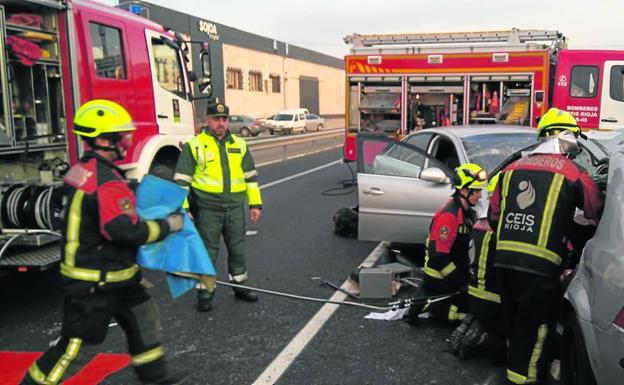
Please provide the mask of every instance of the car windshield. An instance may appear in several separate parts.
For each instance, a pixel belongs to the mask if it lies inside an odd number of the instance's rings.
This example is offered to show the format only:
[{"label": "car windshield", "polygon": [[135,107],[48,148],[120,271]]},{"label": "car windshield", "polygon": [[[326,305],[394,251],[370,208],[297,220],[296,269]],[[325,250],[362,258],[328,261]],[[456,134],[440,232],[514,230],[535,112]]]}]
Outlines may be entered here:
[{"label": "car windshield", "polygon": [[291,114],[279,114],[275,116],[274,120],[277,121],[290,121],[293,119],[293,115]]},{"label": "car windshield", "polygon": [[465,137],[461,139],[468,158],[470,162],[475,163],[486,169],[487,172],[494,170],[497,166],[513,153],[526,147],[536,142],[536,138],[535,134],[531,132],[525,133],[507,133],[485,134]]}]

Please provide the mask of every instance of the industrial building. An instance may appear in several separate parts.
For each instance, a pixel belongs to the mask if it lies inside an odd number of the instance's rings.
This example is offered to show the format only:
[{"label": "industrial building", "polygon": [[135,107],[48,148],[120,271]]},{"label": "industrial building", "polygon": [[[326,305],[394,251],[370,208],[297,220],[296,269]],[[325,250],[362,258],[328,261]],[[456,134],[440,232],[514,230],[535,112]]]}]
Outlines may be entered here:
[{"label": "industrial building", "polygon": [[[325,117],[336,117],[344,115],[345,96],[344,75],[344,61],[338,58],[220,24],[206,19],[142,1],[120,2],[119,7],[142,15],[158,23],[169,27],[194,41],[204,41],[210,43],[213,94],[229,105],[231,114],[241,114],[256,117],[266,117],[284,109],[299,108],[306,108],[312,113],[317,113]],[[192,64],[194,72],[201,74],[200,63],[196,51],[199,47],[193,46]],[[196,104],[196,115],[200,118],[206,104],[206,100],[198,100]]]}]

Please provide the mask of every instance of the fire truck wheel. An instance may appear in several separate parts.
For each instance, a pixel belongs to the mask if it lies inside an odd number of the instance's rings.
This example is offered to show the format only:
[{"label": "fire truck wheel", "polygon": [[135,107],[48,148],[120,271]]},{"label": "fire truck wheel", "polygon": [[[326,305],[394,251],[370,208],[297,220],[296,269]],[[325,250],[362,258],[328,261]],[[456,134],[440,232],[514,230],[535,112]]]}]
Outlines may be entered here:
[{"label": "fire truck wheel", "polygon": [[153,163],[150,169],[149,174],[153,175],[162,179],[164,179],[169,181],[173,181],[173,176],[175,171],[174,166],[162,163]]}]

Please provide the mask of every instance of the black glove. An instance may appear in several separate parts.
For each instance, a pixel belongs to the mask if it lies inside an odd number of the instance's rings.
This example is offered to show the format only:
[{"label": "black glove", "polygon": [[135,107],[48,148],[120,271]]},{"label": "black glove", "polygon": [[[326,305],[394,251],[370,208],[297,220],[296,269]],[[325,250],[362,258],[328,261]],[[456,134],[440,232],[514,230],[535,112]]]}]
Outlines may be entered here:
[{"label": "black glove", "polygon": [[169,232],[171,233],[180,231],[183,227],[184,221],[184,217],[181,213],[177,212],[176,213],[170,214],[167,218],[166,220],[169,227]]}]

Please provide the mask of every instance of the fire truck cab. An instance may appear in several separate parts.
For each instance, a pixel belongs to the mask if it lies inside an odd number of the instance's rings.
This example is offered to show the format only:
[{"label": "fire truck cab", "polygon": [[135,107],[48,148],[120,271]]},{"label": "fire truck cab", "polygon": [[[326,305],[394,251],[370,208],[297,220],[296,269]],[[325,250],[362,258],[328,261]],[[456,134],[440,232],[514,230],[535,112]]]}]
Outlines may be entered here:
[{"label": "fire truck cab", "polygon": [[[21,271],[46,269],[58,260],[59,252],[55,232],[60,228],[63,205],[60,188],[64,174],[79,158],[84,151],[81,141],[71,132],[74,111],[86,101],[98,98],[118,102],[129,111],[137,128],[125,161],[119,164],[130,178],[138,178],[156,168],[161,175],[172,172],[179,152],[179,144],[195,135],[195,122],[191,81],[194,76],[187,69],[187,48],[180,36],[149,20],[124,10],[89,0],[1,0],[0,6],[0,139],[0,271],[15,269]],[[200,58],[207,76],[210,72],[209,56],[202,54]],[[200,81],[206,90],[210,89],[209,76]]]},{"label": "fire truck cab", "polygon": [[345,147],[344,158],[349,161],[356,160],[355,139],[359,131],[370,131],[398,137],[423,128],[456,125],[501,123],[534,126],[539,118],[551,105],[568,110],[575,115],[584,129],[614,129],[624,125],[622,90],[622,63],[624,51],[593,51],[567,50],[566,38],[558,31],[513,29],[506,31],[429,34],[373,35],[352,34],[344,39],[351,47],[350,54],[345,57],[347,97]]}]

